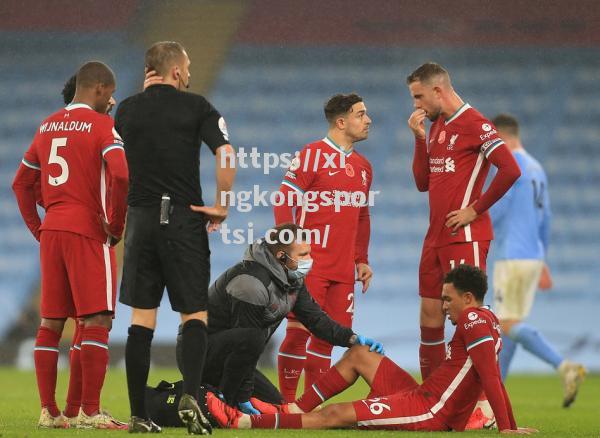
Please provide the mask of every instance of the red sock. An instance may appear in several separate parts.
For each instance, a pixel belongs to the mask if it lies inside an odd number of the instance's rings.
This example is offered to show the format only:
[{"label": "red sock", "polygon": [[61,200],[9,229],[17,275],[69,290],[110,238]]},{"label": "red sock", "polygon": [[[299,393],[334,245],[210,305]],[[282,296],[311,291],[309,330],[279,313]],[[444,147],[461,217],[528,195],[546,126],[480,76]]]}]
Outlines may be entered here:
[{"label": "red sock", "polygon": [[82,387],[82,373],[80,357],[81,343],[81,339],[83,327],[83,323],[76,321],[70,353],[70,373],[68,390],[64,415],[68,417],[73,417],[77,416],[81,405]]},{"label": "red sock", "polygon": [[99,326],[89,326],[83,328],[80,357],[82,370],[82,408],[86,415],[92,415],[99,411],[100,399],[100,395],[109,361],[108,346],[109,329]]},{"label": "red sock", "polygon": [[332,367],[299,398],[295,402],[300,409],[305,412],[309,412],[323,402],[341,392],[350,385],[342,376],[339,372],[336,367]]},{"label": "red sock", "polygon": [[297,388],[300,376],[304,367],[306,356],[306,343],[310,333],[304,329],[296,328],[287,328],[285,337],[279,349],[278,360],[278,365],[279,387],[285,401],[289,403],[294,401],[296,397]]},{"label": "red sock", "polygon": [[254,429],[302,429],[302,414],[264,414],[262,415],[250,415],[251,423],[251,427]]},{"label": "red sock", "polygon": [[61,334],[41,325],[37,333],[36,341],[34,351],[34,358],[38,389],[40,397],[41,406],[47,408],[52,416],[57,416],[61,413],[56,404],[55,395],[57,376],[58,347]]},{"label": "red sock", "polygon": [[306,350],[307,354],[307,357],[305,365],[305,378],[304,387],[305,391],[309,388],[327,372],[331,366],[331,354],[333,347],[332,345],[312,335]]},{"label": "red sock", "polygon": [[435,328],[425,327],[421,326],[421,341],[419,349],[420,366],[422,378],[423,381],[442,363],[445,358],[446,347],[444,337],[444,327]]}]

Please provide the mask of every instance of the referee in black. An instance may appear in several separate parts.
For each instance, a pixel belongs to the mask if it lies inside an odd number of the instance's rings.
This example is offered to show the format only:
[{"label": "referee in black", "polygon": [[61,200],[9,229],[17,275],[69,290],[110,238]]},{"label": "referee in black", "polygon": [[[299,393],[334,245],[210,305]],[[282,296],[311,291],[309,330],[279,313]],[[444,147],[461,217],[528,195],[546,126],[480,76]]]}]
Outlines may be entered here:
[{"label": "referee in black", "polygon": [[[221,203],[220,193],[231,190],[235,175],[234,151],[229,141],[224,118],[203,96],[181,90],[188,87],[190,59],[182,45],[176,42],[158,42],[148,49],[145,56],[146,71],[153,70],[164,79],[161,84],[151,86],[120,103],[115,119],[115,127],[125,141],[130,180],[123,274],[120,297],[122,303],[132,307],[132,319],[126,346],[126,370],[131,413],[129,432],[159,432],[160,428],[150,420],[145,405],[145,391],[150,363],[150,353],[157,312],[166,285],[172,309],[181,315],[182,329],[183,395],[179,404],[179,415],[191,434],[210,434],[212,428],[196,405],[207,348],[207,295],[210,272],[210,255],[207,232],[217,229],[227,215],[227,205]],[[216,172],[217,194],[214,207],[207,207],[203,205],[199,174],[199,151],[203,141],[216,156]]]}]

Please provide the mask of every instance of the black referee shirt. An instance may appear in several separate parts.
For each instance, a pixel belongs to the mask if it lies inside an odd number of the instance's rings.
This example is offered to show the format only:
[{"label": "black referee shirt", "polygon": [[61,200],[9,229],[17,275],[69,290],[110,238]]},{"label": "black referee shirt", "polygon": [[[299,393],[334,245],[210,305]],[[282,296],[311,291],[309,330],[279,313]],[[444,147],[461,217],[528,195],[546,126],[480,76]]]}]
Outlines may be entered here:
[{"label": "black referee shirt", "polygon": [[130,179],[128,201],[129,206],[159,206],[163,192],[170,194],[172,204],[186,206],[191,204],[203,205],[199,171],[199,155],[201,143],[206,143],[214,154],[219,146],[229,143],[225,122],[221,115],[204,97],[192,93],[179,91],[171,85],[153,85],[142,92],[126,99],[119,105],[115,118],[115,127],[124,141]]}]

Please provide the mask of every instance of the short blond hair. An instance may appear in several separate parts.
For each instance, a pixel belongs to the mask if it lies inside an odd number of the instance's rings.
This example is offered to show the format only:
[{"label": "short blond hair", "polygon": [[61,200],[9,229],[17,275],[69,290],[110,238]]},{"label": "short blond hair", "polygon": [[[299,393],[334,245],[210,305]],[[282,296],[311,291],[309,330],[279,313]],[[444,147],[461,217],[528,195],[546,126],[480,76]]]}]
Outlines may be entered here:
[{"label": "short blond hair", "polygon": [[434,78],[438,76],[445,76],[449,81],[449,74],[447,70],[439,64],[432,62],[428,62],[423,64],[414,71],[407,77],[406,81],[408,85],[409,85],[415,82],[430,82]]},{"label": "short blond hair", "polygon": [[145,67],[149,70],[153,70],[157,72],[157,74],[164,76],[169,68],[181,62],[182,62],[185,53],[185,49],[180,43],[173,41],[162,41],[154,44],[146,51],[145,58]]}]

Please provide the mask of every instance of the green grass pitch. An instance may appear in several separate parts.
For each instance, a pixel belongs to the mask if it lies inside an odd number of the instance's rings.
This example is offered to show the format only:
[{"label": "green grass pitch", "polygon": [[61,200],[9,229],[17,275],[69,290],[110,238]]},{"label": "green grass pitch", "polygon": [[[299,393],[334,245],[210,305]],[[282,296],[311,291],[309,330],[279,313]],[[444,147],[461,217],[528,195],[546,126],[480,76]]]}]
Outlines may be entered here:
[{"label": "green grass pitch", "polygon": [[[557,375],[514,375],[509,377],[507,385],[517,420],[520,425],[538,428],[541,432],[536,436],[551,437],[600,437],[600,375],[589,375],[583,384],[577,400],[569,409],[560,408],[562,389]],[[52,430],[38,430],[36,426],[39,413],[39,402],[33,372],[16,370],[12,368],[0,368],[0,437],[14,437],[124,436],[125,432],[116,431]],[[401,433],[406,436],[427,436],[444,437],[446,433],[420,433],[377,431],[350,431],[346,430],[316,431],[299,430],[293,431],[271,431],[261,430],[251,431],[215,430],[213,435],[234,438],[271,436],[284,438],[301,437],[345,437],[350,435],[368,437],[390,437]],[[128,417],[128,403],[124,370],[110,369],[103,390],[102,405],[116,417],[125,421]],[[360,380],[357,385],[336,397],[333,401],[347,401],[360,398],[367,393],[366,384]],[[152,369],[149,383],[156,384],[160,379],[178,380],[178,372],[173,369]],[[68,373],[60,371],[56,397],[60,408],[64,405]],[[497,431],[465,432],[466,437],[486,437],[497,436]],[[185,429],[163,429],[163,436],[187,436]],[[270,372],[270,378],[276,377]]]}]

